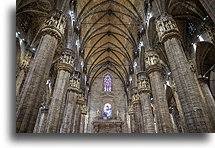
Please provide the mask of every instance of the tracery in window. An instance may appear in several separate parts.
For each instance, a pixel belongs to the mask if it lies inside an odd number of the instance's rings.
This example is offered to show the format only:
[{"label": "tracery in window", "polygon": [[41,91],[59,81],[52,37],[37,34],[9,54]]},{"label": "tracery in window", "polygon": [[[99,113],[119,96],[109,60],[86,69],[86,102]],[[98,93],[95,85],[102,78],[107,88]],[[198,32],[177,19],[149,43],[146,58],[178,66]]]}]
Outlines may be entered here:
[{"label": "tracery in window", "polygon": [[104,120],[111,119],[112,119],[112,108],[110,104],[108,103],[107,102],[104,106],[104,110],[103,117]]},{"label": "tracery in window", "polygon": [[111,92],[112,90],[112,80],[110,76],[111,75],[106,74],[108,75],[105,75],[104,80],[104,85],[103,83],[104,87],[104,91],[107,92]]}]

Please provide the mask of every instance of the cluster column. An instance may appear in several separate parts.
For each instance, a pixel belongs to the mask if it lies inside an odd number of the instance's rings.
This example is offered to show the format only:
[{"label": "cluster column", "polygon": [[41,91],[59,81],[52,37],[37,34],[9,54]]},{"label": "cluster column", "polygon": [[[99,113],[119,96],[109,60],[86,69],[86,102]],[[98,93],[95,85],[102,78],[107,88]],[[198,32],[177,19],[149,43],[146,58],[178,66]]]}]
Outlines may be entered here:
[{"label": "cluster column", "polygon": [[87,113],[88,110],[86,105],[83,105],[81,108],[81,115],[80,124],[80,128],[79,133],[84,133],[85,125],[85,120]]},{"label": "cluster column", "polygon": [[142,110],[143,124],[143,129],[144,133],[155,133],[154,120],[151,104],[150,95],[151,91],[150,84],[145,72],[141,72],[137,74],[137,84],[140,97],[140,101]]},{"label": "cluster column", "polygon": [[203,77],[199,77],[198,79],[205,98],[205,102],[204,102],[206,107],[208,110],[209,119],[212,126],[211,129],[212,127],[212,132],[215,132],[215,101],[213,97],[209,87],[208,84],[208,79],[207,79]]},{"label": "cluster column", "polygon": [[152,101],[154,102],[156,118],[158,131],[160,133],[171,133],[173,132],[172,125],[170,117],[168,105],[167,100],[165,95],[165,91],[164,84],[162,76],[162,68],[161,61],[158,55],[155,51],[156,50],[148,50],[146,53],[146,57],[145,61],[146,65],[147,73],[150,79],[151,87],[154,100]]},{"label": "cluster column", "polygon": [[46,84],[46,83],[53,59],[57,46],[60,43],[64,33],[64,31],[66,24],[66,18],[62,11],[55,11],[51,16],[47,18],[47,19],[42,26],[40,31],[39,34],[41,37],[37,52],[36,53],[33,60],[28,73],[23,87],[20,96],[20,102],[17,108],[16,117],[16,132],[20,132],[20,133],[24,132],[28,132],[32,133],[33,131],[39,109],[41,103],[42,97],[40,88],[42,88],[41,86]]},{"label": "cluster column", "polygon": [[71,50],[67,49],[62,53],[62,55],[57,66],[58,70],[58,72],[57,76],[53,93],[48,115],[47,122],[47,129],[46,127],[47,133],[58,133],[60,128],[60,118],[62,110],[62,106],[65,99],[66,91],[66,90],[68,86],[70,73],[72,72],[73,62],[74,64],[74,54]]},{"label": "cluster column", "polygon": [[73,133],[79,133],[80,131],[80,126],[81,118],[81,114],[82,110],[81,110],[83,106],[84,102],[84,96],[81,92],[78,96],[77,103],[76,101],[76,106],[74,114],[74,120],[73,129]]},{"label": "cluster column", "polygon": [[165,14],[163,14],[157,19],[156,24],[156,28],[160,42],[163,43],[170,66],[171,71],[176,84],[179,96],[180,102],[182,106],[185,117],[186,123],[188,128],[188,132],[194,133],[199,132],[210,132],[209,129],[207,122],[206,116],[206,112],[201,103],[201,95],[199,90],[198,89],[194,76],[189,67],[189,63],[183,50],[183,48],[182,44],[180,40],[180,35],[179,30],[174,19],[173,19],[171,15]]},{"label": "cluster column", "polygon": [[18,99],[20,98],[19,95],[21,89],[22,83],[23,85],[23,81],[25,77],[25,76],[29,70],[30,62],[32,55],[30,52],[27,52],[24,58],[24,59],[21,60],[20,70],[17,77],[16,82],[16,103],[18,107],[18,105],[20,100]]},{"label": "cluster column", "polygon": [[143,126],[142,113],[140,101],[140,97],[137,89],[136,87],[132,89],[132,101],[131,99],[134,113],[135,125],[135,132],[138,133],[142,133],[143,131]]},{"label": "cluster column", "polygon": [[133,105],[131,105],[130,107],[129,105],[128,113],[130,117],[131,133],[135,133],[135,121],[134,116]]},{"label": "cluster column", "polygon": [[60,133],[73,133],[73,125],[75,124],[74,120],[75,116],[76,104],[78,99],[81,92],[80,91],[80,72],[76,71],[73,71],[70,77],[69,81],[69,85],[67,89],[67,93],[65,103],[65,107],[63,115],[63,121],[61,125],[61,128]]}]

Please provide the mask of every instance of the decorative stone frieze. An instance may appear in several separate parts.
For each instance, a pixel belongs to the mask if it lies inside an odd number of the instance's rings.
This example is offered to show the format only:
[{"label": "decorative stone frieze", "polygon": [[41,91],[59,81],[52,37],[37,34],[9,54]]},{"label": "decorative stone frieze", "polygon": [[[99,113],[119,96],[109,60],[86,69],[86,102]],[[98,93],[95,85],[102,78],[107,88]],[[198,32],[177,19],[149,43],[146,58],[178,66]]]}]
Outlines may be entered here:
[{"label": "decorative stone frieze", "polygon": [[133,88],[132,92],[133,90],[132,97],[132,103],[133,105],[141,103],[140,102],[140,98],[137,88]]},{"label": "decorative stone frieze", "polygon": [[80,90],[80,79],[81,73],[79,71],[76,71],[72,72],[72,73],[70,77],[69,84],[69,85],[68,89],[71,90],[79,92]]},{"label": "decorative stone frieze", "polygon": [[137,85],[139,93],[144,92],[151,92],[151,90],[149,80],[145,75],[145,73],[141,72],[137,74]]},{"label": "decorative stone frieze", "polygon": [[70,50],[66,49],[62,54],[62,56],[60,58],[59,62],[57,66],[58,70],[62,70],[70,72],[72,72],[72,68],[74,64],[74,52]]},{"label": "decorative stone frieze", "polygon": [[81,108],[81,113],[85,115],[87,114],[88,110],[86,105],[84,104]]},{"label": "decorative stone frieze", "polygon": [[128,109],[128,113],[129,115],[133,115],[134,114],[133,107],[134,106],[130,106]]},{"label": "decorative stone frieze", "polygon": [[171,37],[175,37],[179,38],[177,37],[181,38],[180,37],[179,31],[177,25],[175,21],[172,17],[172,16],[165,13],[166,14],[163,14],[159,17],[158,18],[156,24],[156,30],[157,30],[160,42],[165,42],[167,40],[173,38]]},{"label": "decorative stone frieze", "polygon": [[66,25],[66,20],[67,20],[65,15],[62,11],[56,10],[55,11],[51,13],[51,14],[45,21],[42,25],[41,30],[41,34],[43,35],[48,34],[55,37],[59,41],[61,41],[62,37],[64,34],[65,29]]},{"label": "decorative stone frieze", "polygon": [[148,50],[146,53],[145,63],[146,63],[147,74],[151,73],[155,71],[159,71],[162,70],[162,67],[159,56],[156,52],[155,50]]},{"label": "decorative stone frieze", "polygon": [[83,94],[80,94],[78,95],[77,104],[83,105],[84,103],[84,98]]},{"label": "decorative stone frieze", "polygon": [[30,53],[27,53],[24,58],[25,59],[22,59],[20,64],[20,68],[24,70],[28,70],[29,69],[30,63],[32,56]]}]

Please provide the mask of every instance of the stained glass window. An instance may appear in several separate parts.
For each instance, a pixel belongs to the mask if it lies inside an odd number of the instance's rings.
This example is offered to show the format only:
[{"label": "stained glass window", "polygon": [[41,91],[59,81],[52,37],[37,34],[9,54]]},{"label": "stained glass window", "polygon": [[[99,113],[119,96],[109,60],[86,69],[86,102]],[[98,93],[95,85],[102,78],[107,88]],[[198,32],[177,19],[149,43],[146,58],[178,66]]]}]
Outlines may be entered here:
[{"label": "stained glass window", "polygon": [[112,119],[112,108],[110,104],[108,103],[106,103],[104,107],[103,119],[107,120],[108,119]]},{"label": "stained glass window", "polygon": [[194,23],[189,21],[187,23],[187,30],[188,34],[190,37],[194,34],[197,29]]},{"label": "stained glass window", "polygon": [[104,78],[104,91],[107,92],[111,92],[112,88],[112,80],[110,76],[111,75],[106,75]]}]

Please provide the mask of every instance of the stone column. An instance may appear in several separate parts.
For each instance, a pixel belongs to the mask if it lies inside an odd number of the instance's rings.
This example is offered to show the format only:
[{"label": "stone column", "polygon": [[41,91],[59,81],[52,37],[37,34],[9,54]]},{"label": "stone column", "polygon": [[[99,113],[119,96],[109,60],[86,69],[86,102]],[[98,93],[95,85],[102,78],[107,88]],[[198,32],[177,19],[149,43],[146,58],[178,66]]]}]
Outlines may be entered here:
[{"label": "stone column", "polygon": [[79,133],[84,133],[85,123],[85,117],[87,113],[87,106],[85,105],[83,105],[81,109],[81,115],[80,124],[80,128]]},{"label": "stone column", "polygon": [[205,106],[208,110],[209,119],[211,123],[212,127],[210,128],[212,128],[212,132],[215,132],[215,102],[209,87],[208,84],[208,79],[201,77],[198,78],[199,82],[199,83],[203,92],[203,94],[205,98]]},{"label": "stone column", "polygon": [[148,74],[150,79],[152,92],[154,100],[156,118],[158,130],[158,133],[173,133],[171,121],[169,113],[168,105],[167,100],[165,95],[165,91],[164,84],[162,76],[162,67],[160,59],[158,55],[155,51],[156,50],[150,50],[146,52],[146,57],[145,61],[146,65],[147,73]]},{"label": "stone column", "polygon": [[132,102],[134,114],[135,124],[135,132],[138,133],[142,133],[143,131],[143,124],[142,111],[140,101],[140,97],[137,89],[136,87],[132,89]]},{"label": "stone column", "polygon": [[72,133],[73,131],[74,117],[75,115],[76,103],[78,99],[79,93],[80,95],[80,72],[76,71],[73,71],[70,78],[69,87],[66,89],[68,90],[67,94],[65,107],[64,112],[63,123],[62,121],[60,133]]},{"label": "stone column", "polygon": [[180,34],[175,21],[174,20],[171,15],[165,14],[163,14],[157,19],[156,24],[156,28],[160,42],[164,44],[165,49],[166,53],[170,66],[171,71],[176,84],[180,100],[183,110],[185,116],[186,122],[188,128],[188,132],[194,133],[199,132],[209,132],[209,128],[206,119],[205,109],[202,107],[201,100],[201,96],[196,83],[194,76],[189,67],[189,64],[184,52],[182,44],[180,40]]},{"label": "stone column", "polygon": [[73,129],[73,133],[79,133],[80,129],[80,125],[81,119],[80,121],[81,117],[81,109],[83,105],[84,101],[84,99],[83,94],[79,94],[77,101],[75,112],[74,119]]},{"label": "stone column", "polygon": [[143,128],[143,132],[146,133],[155,133],[154,120],[153,114],[152,111],[150,96],[151,91],[150,86],[150,84],[145,72],[141,72],[137,74],[137,85],[140,97],[140,101],[142,110],[143,124],[144,122]]},{"label": "stone column", "polygon": [[188,131],[186,123],[185,118],[182,107],[180,101],[176,88],[175,84],[175,82],[172,86],[173,95],[175,100],[176,106],[177,109],[179,114],[182,128],[182,132],[187,133]]},{"label": "stone column", "polygon": [[33,133],[45,133],[45,126],[47,119],[48,112],[48,108],[45,106],[41,106],[39,111],[37,119]]},{"label": "stone column", "polygon": [[130,121],[131,129],[131,133],[135,133],[135,122],[134,115],[133,106],[130,106],[129,109],[128,113],[130,116]]},{"label": "stone column", "polygon": [[19,95],[21,88],[21,86],[23,83],[25,76],[27,73],[28,72],[31,59],[32,55],[31,53],[27,52],[23,60],[21,60],[20,71],[16,79],[16,103],[18,107],[18,105],[20,100],[19,97],[20,99]]},{"label": "stone column", "polygon": [[74,54],[71,50],[67,49],[62,53],[62,57],[61,55],[58,65],[57,63],[57,67],[58,71],[54,89],[53,92],[51,103],[49,109],[49,111],[47,121],[47,129],[46,127],[47,133],[55,133],[59,132],[60,128],[60,117],[62,108],[61,108],[65,98],[66,90],[68,86],[70,73],[72,72],[72,69],[74,61]]},{"label": "stone column", "polygon": [[64,31],[66,23],[66,18],[64,14],[60,11],[55,11],[44,23],[41,28],[39,35],[41,35],[40,43],[39,44],[38,49],[35,55],[28,73],[22,90],[20,96],[20,101],[16,114],[17,119],[16,120],[16,132],[21,132],[19,133],[26,132],[33,132],[34,127],[39,109],[42,97],[40,94],[40,89],[42,85],[45,85],[51,66],[52,62],[57,46],[61,41]]}]

